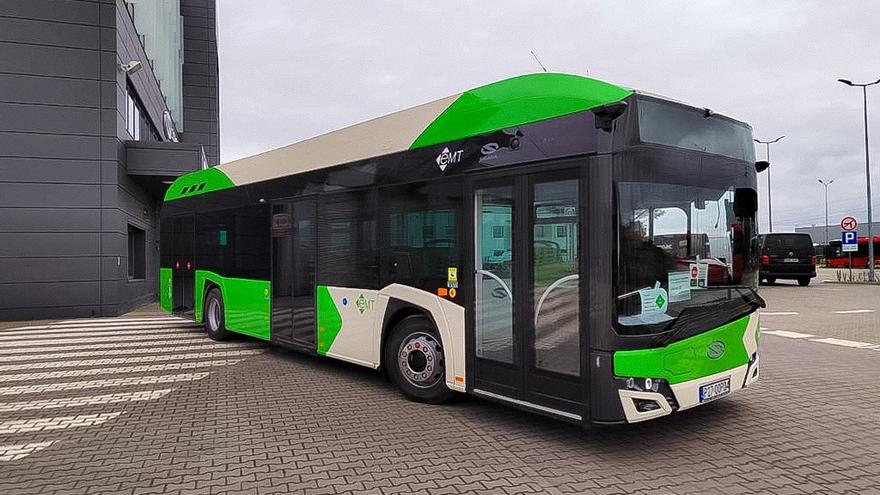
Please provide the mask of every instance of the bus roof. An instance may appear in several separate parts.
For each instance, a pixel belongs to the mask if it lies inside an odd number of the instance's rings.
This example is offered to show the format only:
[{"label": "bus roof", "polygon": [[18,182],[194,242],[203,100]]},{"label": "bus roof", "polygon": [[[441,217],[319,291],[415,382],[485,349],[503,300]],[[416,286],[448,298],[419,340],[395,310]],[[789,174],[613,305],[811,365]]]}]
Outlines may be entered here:
[{"label": "bus roof", "polygon": [[295,174],[403,151],[425,147],[579,112],[621,100],[633,94],[632,90],[597,80],[575,75],[554,73],[536,73],[509,78],[424,104],[360,123],[286,146],[188,174],[177,179],[166,192],[166,201]]}]

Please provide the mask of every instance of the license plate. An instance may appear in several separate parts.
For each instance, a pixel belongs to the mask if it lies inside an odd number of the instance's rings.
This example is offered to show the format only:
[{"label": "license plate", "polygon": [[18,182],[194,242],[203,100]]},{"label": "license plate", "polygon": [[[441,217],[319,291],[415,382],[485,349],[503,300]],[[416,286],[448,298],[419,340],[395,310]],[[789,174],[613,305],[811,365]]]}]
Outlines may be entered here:
[{"label": "license plate", "polygon": [[699,390],[700,401],[701,403],[710,401],[726,395],[730,392],[730,378],[725,378],[725,379],[705,385],[701,386]]},{"label": "license plate", "polygon": [[800,260],[797,258],[785,258],[784,261],[786,263],[796,263]]}]

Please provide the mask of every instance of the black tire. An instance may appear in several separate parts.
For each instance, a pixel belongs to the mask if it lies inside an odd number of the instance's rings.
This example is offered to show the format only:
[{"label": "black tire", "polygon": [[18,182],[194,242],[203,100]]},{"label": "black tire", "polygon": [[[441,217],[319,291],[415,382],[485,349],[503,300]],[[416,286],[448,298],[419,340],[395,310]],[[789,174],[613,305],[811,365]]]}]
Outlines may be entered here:
[{"label": "black tire", "polygon": [[405,317],[393,328],[386,342],[383,355],[386,371],[393,384],[410,400],[427,403],[438,404],[448,401],[454,396],[454,392],[447,387],[445,381],[445,362],[443,348],[439,335],[432,322],[426,317],[419,315]]},{"label": "black tire", "polygon": [[798,278],[797,281],[800,286],[805,287],[810,285],[811,279],[806,277],[801,277],[803,278]]},{"label": "black tire", "polygon": [[222,295],[219,289],[214,288],[209,291],[205,299],[203,314],[204,327],[209,338],[218,341],[228,340],[231,336],[225,327],[225,314]]},{"label": "black tire", "polygon": [[766,279],[767,285],[774,285],[776,282],[776,278],[769,277]]}]

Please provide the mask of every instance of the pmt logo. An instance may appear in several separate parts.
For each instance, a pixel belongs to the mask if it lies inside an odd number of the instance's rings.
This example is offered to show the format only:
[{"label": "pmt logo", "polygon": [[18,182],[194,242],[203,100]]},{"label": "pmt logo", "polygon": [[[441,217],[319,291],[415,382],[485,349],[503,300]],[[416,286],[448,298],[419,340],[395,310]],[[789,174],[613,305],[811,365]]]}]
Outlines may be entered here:
[{"label": "pmt logo", "polygon": [[460,162],[462,156],[463,150],[458,150],[454,152],[450,152],[448,148],[445,147],[441,153],[435,160],[442,172],[450,165]]}]

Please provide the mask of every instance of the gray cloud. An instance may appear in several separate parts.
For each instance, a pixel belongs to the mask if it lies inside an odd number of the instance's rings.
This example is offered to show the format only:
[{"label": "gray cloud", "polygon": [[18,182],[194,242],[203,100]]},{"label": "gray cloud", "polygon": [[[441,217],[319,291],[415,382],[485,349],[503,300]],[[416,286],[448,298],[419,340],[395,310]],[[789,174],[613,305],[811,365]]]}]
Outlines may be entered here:
[{"label": "gray cloud", "polygon": [[[672,1],[438,2],[382,1],[365,2],[268,0],[260,2],[220,0],[219,27],[222,157],[225,162],[507,77],[540,70],[528,52],[533,49],[551,71],[577,73],[669,96],[750,122],[761,139],[788,136],[771,150],[775,231],[824,221],[823,191],[816,177],[836,178],[831,190],[832,222],[847,213],[865,219],[864,153],[860,91],[836,83],[838,76],[863,81],[880,78],[880,52],[875,46],[880,11],[874,2],[778,1]],[[873,149],[880,148],[880,86],[869,94]],[[880,154],[874,153],[875,212],[880,216]],[[762,224],[766,230],[766,177],[761,177]],[[763,158],[763,146],[756,151]]]}]

